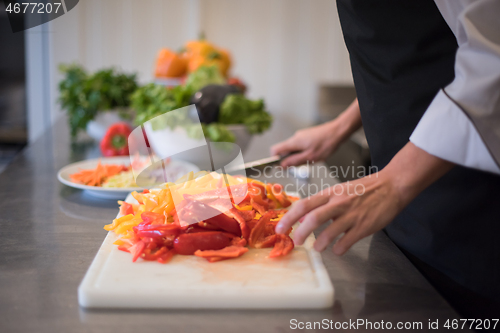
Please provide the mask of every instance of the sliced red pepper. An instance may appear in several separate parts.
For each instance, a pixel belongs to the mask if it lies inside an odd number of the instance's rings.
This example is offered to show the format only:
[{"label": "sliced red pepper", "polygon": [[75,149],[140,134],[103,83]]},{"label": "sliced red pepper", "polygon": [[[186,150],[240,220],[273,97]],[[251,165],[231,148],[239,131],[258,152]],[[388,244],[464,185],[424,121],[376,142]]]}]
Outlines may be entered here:
[{"label": "sliced red pepper", "polygon": [[273,249],[271,251],[269,257],[273,258],[286,255],[292,251],[294,247],[294,244],[292,240],[289,236],[281,234],[276,234],[277,238],[276,237],[276,242]]},{"label": "sliced red pepper", "polygon": [[146,243],[145,251],[147,250],[152,251],[150,250],[154,250],[158,247],[156,242],[155,242],[153,238],[146,238],[142,240]]},{"label": "sliced red pepper", "polygon": [[249,242],[248,242],[250,247],[256,247],[257,244],[265,238],[266,225],[270,220],[271,213],[269,212],[263,215],[252,230],[251,230],[249,238]]},{"label": "sliced red pepper", "polygon": [[245,247],[235,246],[229,246],[219,250],[207,250],[203,251],[199,250],[194,253],[194,255],[199,257],[206,258],[209,262],[213,262],[222,260],[227,259],[236,258],[241,256],[249,250]]},{"label": "sliced red pepper", "polygon": [[129,246],[123,245],[119,245],[118,248],[118,250],[123,251],[129,253],[130,253],[129,248],[131,247]]},{"label": "sliced red pepper", "polygon": [[286,208],[287,207],[291,205],[291,201],[287,198],[286,194],[283,189],[282,185],[278,184],[275,184],[271,187],[272,193],[281,206]]},{"label": "sliced red pepper", "polygon": [[202,221],[197,224],[194,225],[199,227],[210,231],[221,231],[222,229],[216,226],[209,223],[204,222],[206,221]]},{"label": "sliced red pepper", "polygon": [[263,240],[259,241],[255,244],[255,248],[266,248],[273,247],[275,244],[277,239],[277,235],[275,234],[274,234],[264,238]]},{"label": "sliced red pepper", "polygon": [[190,225],[185,229],[184,233],[188,234],[192,233],[209,232],[214,231],[216,230],[210,229],[209,229],[202,227],[197,224],[193,225]]},{"label": "sliced red pepper", "polygon": [[269,210],[268,209],[259,203],[254,200],[254,198],[251,198],[250,202],[253,208],[259,212],[262,215],[267,214],[265,213]]},{"label": "sliced red pepper", "polygon": [[129,248],[129,252],[131,253],[133,257],[132,261],[134,262],[140,257],[144,250],[146,246],[146,244],[145,242],[141,240]]},{"label": "sliced red pepper", "polygon": [[132,130],[127,123],[121,122],[110,126],[100,144],[101,152],[103,156],[118,156],[129,155],[128,142],[128,138]]},{"label": "sliced red pepper", "polygon": [[144,189],[142,193],[145,194],[149,193],[151,192],[147,189]]},{"label": "sliced red pepper", "polygon": [[246,246],[247,242],[245,238],[239,238],[235,237],[231,242],[231,246],[235,246],[244,247]]},{"label": "sliced red pepper", "polygon": [[164,224],[165,222],[165,216],[162,214],[151,212],[145,212],[141,214],[141,218],[143,222],[140,224]]},{"label": "sliced red pepper", "polygon": [[[184,223],[191,224],[199,222],[201,218],[207,223],[221,229],[231,233],[237,236],[241,236],[241,230],[238,222],[234,219],[222,213],[218,210],[204,203],[197,201],[192,201],[183,208],[179,217]],[[202,218],[205,216],[211,216],[208,218]]]},{"label": "sliced red pepper", "polygon": [[144,260],[151,261],[156,261],[157,259],[168,251],[167,247],[164,246],[154,252],[150,249],[146,248],[141,256]]},{"label": "sliced red pepper", "polygon": [[164,237],[171,235],[178,235],[180,232],[180,227],[175,224],[144,224],[142,223],[137,226],[133,227],[134,232],[140,237],[149,237],[153,238]]},{"label": "sliced red pepper", "polygon": [[235,208],[234,207],[231,211],[233,214],[241,216],[244,220],[245,221],[247,222],[255,218],[256,212],[255,210],[239,210]]},{"label": "sliced red pepper", "polygon": [[[236,220],[239,225],[240,230],[241,234],[243,238],[248,239],[249,234],[249,230],[246,225],[246,221],[251,220],[255,216],[255,212],[252,214],[245,214],[234,207],[230,201],[226,199],[217,199],[206,203],[211,207],[226,215],[230,218]],[[234,233],[239,236],[240,233]]]},{"label": "sliced red pepper", "polygon": [[232,237],[225,232],[212,231],[208,232],[184,234],[179,235],[174,241],[174,249],[176,253],[183,255],[190,255],[194,254],[198,250],[218,250],[223,248],[229,245],[232,239]]},{"label": "sliced red pepper", "polygon": [[221,212],[199,201],[195,200],[188,200],[186,199],[182,202],[187,201],[183,208],[177,210],[179,220],[186,224],[192,225],[200,222],[206,220],[205,216],[213,216],[221,214]]},{"label": "sliced red pepper", "polygon": [[130,203],[125,202],[121,202],[120,210],[120,214],[124,216],[127,215],[132,214],[133,216],[134,212],[133,207]]},{"label": "sliced red pepper", "polygon": [[169,262],[175,254],[175,251],[173,250],[168,250],[168,251],[160,256],[157,260],[159,263],[163,263],[164,264]]},{"label": "sliced red pepper", "polygon": [[164,231],[168,234],[172,234],[177,233],[182,229],[177,225],[172,223],[168,224],[158,224],[140,223],[140,224],[134,227],[133,226],[134,231],[146,231],[159,230]]},{"label": "sliced red pepper", "polygon": [[242,231],[240,227],[240,224],[233,218],[227,216],[227,215],[223,214],[219,214],[219,215],[211,217],[211,218],[205,220],[206,223],[210,224],[228,232],[238,237],[242,236]]},{"label": "sliced red pepper", "polygon": [[252,192],[259,196],[263,199],[266,199],[266,190],[264,185],[252,182],[247,184],[250,191],[250,189],[254,189],[258,191],[254,191]]}]

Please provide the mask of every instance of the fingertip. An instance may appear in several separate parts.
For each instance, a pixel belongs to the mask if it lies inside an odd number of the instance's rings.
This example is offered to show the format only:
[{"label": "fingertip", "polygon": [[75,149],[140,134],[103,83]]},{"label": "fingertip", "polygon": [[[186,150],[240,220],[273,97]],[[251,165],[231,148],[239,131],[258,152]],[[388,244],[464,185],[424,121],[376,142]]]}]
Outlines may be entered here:
[{"label": "fingertip", "polygon": [[287,167],[295,165],[294,164],[290,158],[288,158],[284,159],[281,163],[281,166],[283,167]]},{"label": "fingertip", "polygon": [[325,246],[323,245],[321,241],[316,240],[313,246],[314,248],[317,252],[321,252],[325,250]]},{"label": "fingertip", "polygon": [[271,156],[272,155],[280,155],[284,153],[286,153],[286,141],[274,145],[270,147]]},{"label": "fingertip", "polygon": [[333,253],[338,256],[341,256],[346,252],[344,248],[343,247],[336,244],[333,247]]},{"label": "fingertip", "polygon": [[304,241],[304,239],[303,241],[300,237],[296,237],[295,234],[293,238],[294,245],[300,246],[303,245]]},{"label": "fingertip", "polygon": [[283,219],[279,222],[278,223],[275,228],[275,232],[278,234],[282,234],[286,232],[289,228],[287,222],[288,221],[284,218],[281,218]]}]

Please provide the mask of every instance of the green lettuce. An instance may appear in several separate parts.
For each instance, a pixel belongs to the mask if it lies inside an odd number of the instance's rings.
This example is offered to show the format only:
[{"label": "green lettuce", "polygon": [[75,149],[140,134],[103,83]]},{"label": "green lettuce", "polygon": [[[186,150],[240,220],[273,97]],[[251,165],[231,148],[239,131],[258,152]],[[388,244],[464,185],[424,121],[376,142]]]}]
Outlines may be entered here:
[{"label": "green lettuce", "polygon": [[265,109],[265,105],[263,99],[255,100],[251,100],[240,94],[229,94],[224,100],[220,108],[219,123],[224,124],[245,124],[250,133],[254,134],[258,134],[263,132],[271,126],[273,118]]}]

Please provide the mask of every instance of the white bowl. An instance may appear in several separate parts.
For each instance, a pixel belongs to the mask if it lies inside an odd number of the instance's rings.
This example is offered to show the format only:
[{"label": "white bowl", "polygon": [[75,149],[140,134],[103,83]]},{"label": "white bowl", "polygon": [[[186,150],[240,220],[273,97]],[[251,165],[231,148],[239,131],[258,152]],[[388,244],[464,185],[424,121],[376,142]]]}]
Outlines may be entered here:
[{"label": "white bowl", "polygon": [[234,125],[227,125],[227,128],[231,131],[232,131],[236,138],[235,144],[239,146],[242,152],[244,152],[247,148],[253,136],[248,130],[246,126],[241,124],[236,124]]},{"label": "white bowl", "polygon": [[174,159],[178,158],[196,165],[203,170],[210,168],[210,153],[212,154],[212,158],[216,165],[221,165],[226,162],[228,163],[245,150],[248,146],[251,140],[252,136],[248,131],[245,125],[227,125],[228,129],[233,132],[236,138],[235,144],[231,145],[225,145],[222,143],[211,143],[212,149],[209,153],[206,147],[207,143],[204,138],[198,139],[190,138],[184,128],[178,127],[173,130],[167,129],[157,130],[153,130],[150,122],[146,122],[144,125],[148,140],[155,154],[160,158],[172,157]]}]

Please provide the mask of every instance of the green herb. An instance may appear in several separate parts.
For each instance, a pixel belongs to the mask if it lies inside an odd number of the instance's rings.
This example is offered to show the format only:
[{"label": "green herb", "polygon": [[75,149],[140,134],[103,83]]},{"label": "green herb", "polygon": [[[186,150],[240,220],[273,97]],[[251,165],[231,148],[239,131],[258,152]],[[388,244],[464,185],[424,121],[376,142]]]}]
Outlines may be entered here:
[{"label": "green herb", "polygon": [[229,142],[231,143],[235,142],[235,137],[233,133],[224,125],[219,123],[211,123],[209,124],[202,124],[203,131],[205,135],[209,139],[214,142]]},{"label": "green herb", "polygon": [[193,92],[195,92],[206,86],[210,84],[219,84],[221,85],[226,84],[226,80],[222,75],[218,67],[214,65],[210,66],[203,66],[199,67],[196,71],[192,73],[187,77],[185,85]]},{"label": "green herb", "polygon": [[[192,94],[188,87],[182,86],[177,86],[173,88],[166,88],[163,86],[150,83],[136,90],[131,97],[131,107],[136,111],[135,125],[140,125],[155,117],[176,109],[184,107],[188,105]],[[159,129],[163,126],[159,124],[155,126]]]},{"label": "green herb", "polygon": [[245,124],[250,133],[255,134],[261,133],[268,129],[271,126],[273,118],[265,109],[264,103],[262,99],[258,100],[251,100],[240,94],[229,94],[224,100],[220,108],[219,123],[224,124]]},{"label": "green herb", "polygon": [[[135,123],[140,125],[162,114],[190,105],[191,96],[200,89],[209,84],[224,84],[225,80],[215,65],[206,67],[201,67],[187,78],[186,84],[170,88],[151,83],[137,89],[131,96],[131,105],[136,114]],[[203,134],[213,142],[235,142],[235,135],[225,126],[231,124],[245,124],[250,133],[261,133],[268,129],[272,122],[272,116],[266,111],[263,100],[250,100],[239,94],[229,94],[220,107],[218,123],[202,124]],[[197,125],[193,125],[187,114],[176,114],[176,117],[161,117],[154,120],[151,124],[153,130],[158,130],[168,127],[172,129],[178,126],[184,127],[191,138],[199,139],[203,136]]]},{"label": "green herb", "polygon": [[[60,96],[59,101],[62,108],[65,109],[68,115],[72,138],[75,138],[79,130],[84,130],[88,122],[94,119],[98,112],[121,108],[127,108],[130,104],[130,96],[137,88],[136,78],[135,74],[126,74],[117,72],[114,68],[101,70],[91,75],[88,74],[81,66],[73,64],[74,65],[60,65],[59,70],[66,75],[59,85]],[[127,116],[126,111],[122,111],[122,116]]]}]

